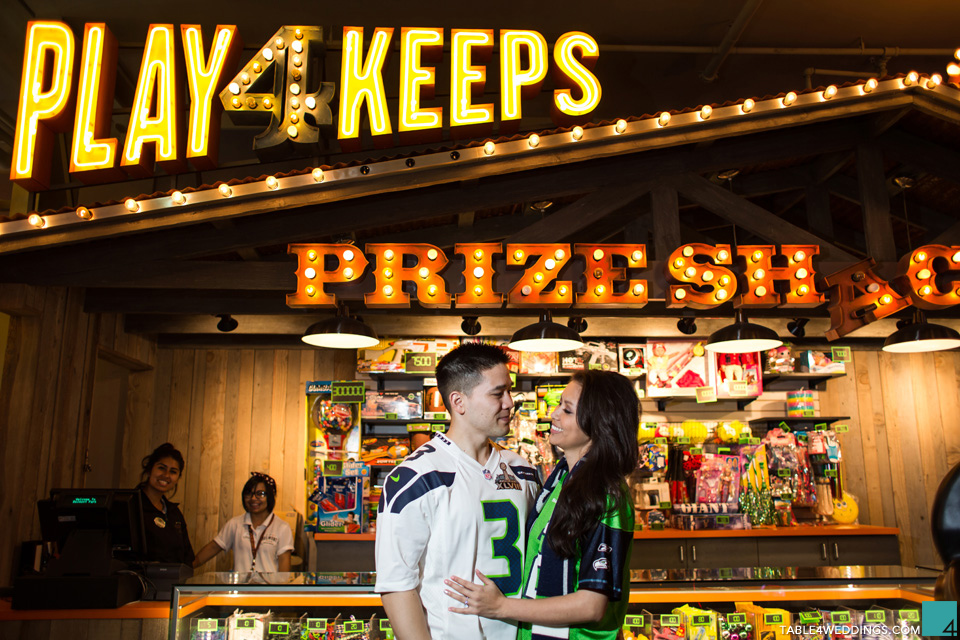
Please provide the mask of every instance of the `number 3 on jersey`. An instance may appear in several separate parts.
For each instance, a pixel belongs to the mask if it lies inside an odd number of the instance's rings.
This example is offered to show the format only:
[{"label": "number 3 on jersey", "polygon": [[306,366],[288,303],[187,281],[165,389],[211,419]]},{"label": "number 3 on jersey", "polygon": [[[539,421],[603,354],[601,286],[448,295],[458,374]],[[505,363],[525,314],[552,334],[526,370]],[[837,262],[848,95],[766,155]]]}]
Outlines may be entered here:
[{"label": "number 3 on jersey", "polygon": [[495,501],[486,501],[482,503],[485,521],[505,520],[506,527],[503,536],[492,539],[492,554],[494,558],[501,558],[507,562],[508,568],[507,573],[495,576],[487,576],[494,581],[505,596],[512,596],[518,594],[521,588],[522,566],[522,553],[517,545],[521,531],[518,510],[515,504],[508,500],[499,500]]}]

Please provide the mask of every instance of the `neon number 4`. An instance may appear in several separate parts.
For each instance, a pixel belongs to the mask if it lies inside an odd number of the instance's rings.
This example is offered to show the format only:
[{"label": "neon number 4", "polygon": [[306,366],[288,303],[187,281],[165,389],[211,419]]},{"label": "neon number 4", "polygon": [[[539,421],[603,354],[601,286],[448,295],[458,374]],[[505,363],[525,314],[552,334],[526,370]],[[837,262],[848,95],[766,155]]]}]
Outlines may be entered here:
[{"label": "neon number 4", "polygon": [[494,581],[505,596],[512,596],[518,594],[521,588],[522,562],[522,554],[517,544],[520,536],[520,522],[518,509],[514,503],[508,500],[482,502],[485,521],[505,520],[506,528],[503,535],[492,539],[492,554],[494,558],[501,558],[507,562],[508,572],[496,576],[490,575],[489,578]]},{"label": "neon number 4", "polygon": [[320,138],[320,126],[332,125],[333,119],[329,103],[335,94],[335,83],[321,82],[316,93],[307,93],[320,62],[311,58],[311,51],[323,51],[322,28],[313,26],[283,26],[251,59],[219,95],[223,105],[235,125],[248,125],[269,121],[268,127],[254,138],[254,150],[265,159],[287,156],[292,148],[307,154],[312,153]]}]

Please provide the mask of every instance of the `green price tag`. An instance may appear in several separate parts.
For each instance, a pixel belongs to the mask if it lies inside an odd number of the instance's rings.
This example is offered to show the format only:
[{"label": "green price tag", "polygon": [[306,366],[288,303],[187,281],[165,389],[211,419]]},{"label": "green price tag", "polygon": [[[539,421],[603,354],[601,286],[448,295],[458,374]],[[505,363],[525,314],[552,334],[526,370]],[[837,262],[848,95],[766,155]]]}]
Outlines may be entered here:
[{"label": "green price tag", "polygon": [[808,433],[806,432],[798,432],[796,436],[798,440],[802,442],[806,442],[808,439]]},{"label": "green price tag", "polygon": [[244,618],[242,619],[235,619],[234,629],[255,629],[255,620],[251,618]]},{"label": "green price tag", "polygon": [[778,426],[785,432],[790,432],[790,428],[788,424],[784,421],[781,421]]},{"label": "green price tag", "polygon": [[779,477],[789,477],[793,474],[792,473],[790,469],[782,468],[777,471]]},{"label": "green price tag", "polygon": [[780,495],[780,499],[784,501],[793,501],[794,497],[794,495],[790,493],[785,493]]},{"label": "green price tag", "polygon": [[834,469],[828,469],[824,471],[824,476],[829,477],[836,478],[837,476],[837,471]]},{"label": "green price tag", "polygon": [[774,613],[772,614],[764,614],[763,617],[764,624],[767,626],[772,626],[779,625],[783,624],[783,614]]},{"label": "green price tag", "polygon": [[661,627],[679,627],[681,622],[679,615],[670,615],[664,614],[660,616],[660,623]]},{"label": "green price tag", "polygon": [[830,619],[833,624],[849,624],[851,619],[850,612],[846,611],[836,611],[830,613]]},{"label": "green price tag", "polygon": [[343,461],[323,461],[322,466],[322,474],[325,476],[343,476]]},{"label": "green price tag", "polygon": [[538,432],[549,432],[551,427],[551,423],[538,423],[536,428]]},{"label": "green price tag", "polygon": [[643,524],[641,521],[637,520],[635,523],[634,527],[634,531],[642,531],[643,529]]},{"label": "green price tag", "polygon": [[731,518],[727,515],[718,515],[716,520],[718,524],[729,524]]},{"label": "green price tag", "polygon": [[362,403],[365,401],[366,389],[363,381],[334,381],[331,385],[331,401],[334,403]]},{"label": "green price tag", "polygon": [[677,443],[680,444],[689,444],[690,442],[690,438],[688,437],[681,437],[677,439]]},{"label": "green price tag", "polygon": [[703,451],[704,450],[700,447],[694,447],[689,450],[691,455],[702,455]]},{"label": "green price tag", "polygon": [[846,363],[851,361],[851,347],[832,347],[831,349],[832,361],[839,363]]},{"label": "green price tag", "polygon": [[815,417],[815,411],[811,409],[806,409],[802,411],[802,417]]},{"label": "green price tag", "polygon": [[431,352],[426,352],[422,353],[407,353],[404,358],[405,364],[405,372],[412,374],[434,374],[436,366],[436,354]]},{"label": "green price tag", "polygon": [[747,620],[746,614],[740,613],[733,613],[725,616],[726,621],[730,624],[746,624]]},{"label": "green price tag", "polygon": [[657,531],[664,530],[664,524],[659,522],[651,524],[651,529]]},{"label": "green price tag", "polygon": [[445,429],[445,425],[441,423],[436,423],[431,425],[431,430],[434,432],[443,432]]},{"label": "green price tag", "polygon": [[865,611],[865,622],[872,624],[881,624],[885,623],[886,617],[884,611]]},{"label": "green price tag", "polygon": [[819,431],[823,431],[828,429],[828,425],[825,423],[820,423],[815,425],[815,429]]},{"label": "green price tag", "polygon": [[285,635],[289,634],[290,624],[287,622],[269,622],[268,633],[270,635]]},{"label": "green price tag", "polygon": [[396,413],[389,412],[384,414],[384,419],[389,420],[397,420],[398,418],[398,414]]},{"label": "green price tag", "polygon": [[729,384],[729,392],[732,397],[742,397],[748,395],[748,385],[746,381],[731,381]]},{"label": "green price tag", "polygon": [[197,631],[202,632],[216,632],[218,628],[218,619],[199,619],[197,622]]},{"label": "green price tag", "polygon": [[516,374],[514,373],[509,373],[509,375],[511,382],[512,386],[516,386]]},{"label": "green price tag", "polygon": [[697,387],[695,390],[697,403],[712,403],[717,401],[716,390],[714,387],[704,386],[706,387]]},{"label": "green price tag", "polygon": [[730,452],[730,448],[728,447],[718,447],[718,453],[728,453]]},{"label": "green price tag", "polygon": [[712,620],[713,616],[709,615],[696,615],[692,616],[691,622],[692,626],[709,626],[712,624]]},{"label": "green price tag", "polygon": [[624,622],[625,626],[641,627],[644,626],[644,616],[635,616],[627,615]]},{"label": "green price tag", "polygon": [[798,613],[800,623],[804,625],[817,624],[821,623],[821,614],[818,612],[814,612],[802,611]]},{"label": "green price tag", "polygon": [[365,629],[365,625],[364,621],[344,621],[344,633],[362,633]]},{"label": "green price tag", "polygon": [[381,619],[379,622],[379,629],[382,631],[392,631],[392,625],[390,624],[388,619]]},{"label": "green price tag", "polygon": [[750,444],[751,437],[749,436],[741,436],[738,441],[740,445],[749,444]]},{"label": "green price tag", "polygon": [[[718,572],[719,578],[730,578],[733,576],[733,572],[732,568],[721,568]],[[744,615],[744,622],[745,620],[745,614],[731,614],[735,616],[738,615]],[[728,616],[727,619],[732,622],[730,619],[730,616]]]},{"label": "green price tag", "polygon": [[909,621],[918,621],[920,618],[919,612],[916,610],[899,610],[899,616],[902,620]]},{"label": "green price tag", "polygon": [[532,401],[524,401],[521,405],[521,409],[530,411],[531,410],[535,410],[536,408],[536,403]]},{"label": "green price tag", "polygon": [[407,425],[407,433],[422,432],[430,432],[431,428],[429,424],[425,423],[412,423]]},{"label": "green price tag", "polygon": [[434,412],[425,414],[424,418],[430,420],[447,420],[449,416],[444,412]]},{"label": "green price tag", "polygon": [[322,619],[307,619],[307,631],[325,631],[328,625],[328,622],[326,618]]},{"label": "green price tag", "polygon": [[659,437],[654,439],[654,443],[657,444],[667,444],[667,439],[662,437]]},{"label": "green price tag", "polygon": [[849,426],[845,424],[836,424],[838,425],[834,425],[834,431],[839,434],[844,433],[848,433],[849,431]]},{"label": "green price tag", "polygon": [[760,444],[760,440],[759,438],[751,437],[749,443],[751,445],[758,445]]},{"label": "green price tag", "polygon": [[668,501],[664,501],[660,502],[659,507],[661,509],[671,509],[672,507],[672,503]]}]

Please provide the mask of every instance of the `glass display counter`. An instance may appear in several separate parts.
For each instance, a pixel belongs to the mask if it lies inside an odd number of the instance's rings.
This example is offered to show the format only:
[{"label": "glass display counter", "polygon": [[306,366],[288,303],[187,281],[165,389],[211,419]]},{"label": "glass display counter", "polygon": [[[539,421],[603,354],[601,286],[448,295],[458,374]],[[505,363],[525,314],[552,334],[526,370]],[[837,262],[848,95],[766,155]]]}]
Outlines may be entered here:
[{"label": "glass display counter", "polygon": [[[800,640],[816,637],[802,633],[805,624],[812,630],[819,624],[846,624],[859,633],[822,635],[817,638],[871,640],[872,635],[860,632],[872,623],[876,640],[908,640],[919,635],[921,602],[932,599],[937,572],[893,566],[830,567],[802,568],[677,569],[631,571],[630,604],[623,637],[656,640]],[[377,594],[373,592],[375,574],[359,573],[202,574],[173,589],[169,640],[392,640],[394,636]],[[883,627],[891,631],[889,636],[878,633]],[[892,634],[902,626],[908,632]]]}]

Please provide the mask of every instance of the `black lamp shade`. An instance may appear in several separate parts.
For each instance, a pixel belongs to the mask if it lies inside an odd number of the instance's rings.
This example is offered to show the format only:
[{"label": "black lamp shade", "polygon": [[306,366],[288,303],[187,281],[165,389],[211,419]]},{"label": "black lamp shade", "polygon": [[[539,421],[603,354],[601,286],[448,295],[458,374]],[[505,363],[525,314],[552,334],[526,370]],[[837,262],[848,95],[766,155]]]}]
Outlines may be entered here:
[{"label": "black lamp shade", "polygon": [[372,328],[356,319],[343,315],[339,315],[313,324],[307,329],[302,338],[305,343],[319,347],[349,349],[370,348],[379,344],[380,340]]},{"label": "black lamp shade", "polygon": [[548,352],[560,352],[573,350],[583,346],[583,340],[578,333],[569,327],[553,322],[550,312],[546,312],[541,315],[540,321],[522,328],[515,333],[508,344],[509,348],[519,351]]},{"label": "black lamp shade", "polygon": [[718,353],[747,353],[767,350],[778,347],[784,343],[774,330],[748,322],[741,310],[737,310],[734,323],[711,334],[705,346],[707,350]]},{"label": "black lamp shade", "polygon": [[932,324],[923,320],[918,322],[914,322],[896,331],[885,340],[883,347],[884,351],[896,353],[913,353],[939,351],[960,347],[960,333],[948,327],[936,324]]}]

